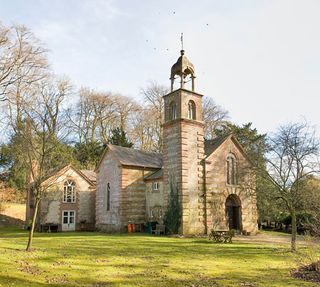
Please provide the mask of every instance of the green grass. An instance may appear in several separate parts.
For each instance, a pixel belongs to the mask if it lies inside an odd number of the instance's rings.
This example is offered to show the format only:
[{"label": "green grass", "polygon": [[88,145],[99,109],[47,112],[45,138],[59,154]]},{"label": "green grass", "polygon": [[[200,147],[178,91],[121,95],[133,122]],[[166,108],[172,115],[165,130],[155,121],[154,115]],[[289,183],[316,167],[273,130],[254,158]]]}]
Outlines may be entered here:
[{"label": "green grass", "polygon": [[236,242],[232,244],[214,244],[205,239],[159,237],[143,235],[110,235],[99,233],[72,233],[36,234],[34,241],[34,252],[24,252],[27,236],[25,231],[7,228],[0,230],[0,286],[88,286],[92,287],[113,286],[158,286],[163,287],[174,286],[193,287],[230,286],[316,286],[310,283],[291,278],[290,271],[296,267],[296,261],[288,249],[288,245],[282,246],[270,244],[243,242]]}]

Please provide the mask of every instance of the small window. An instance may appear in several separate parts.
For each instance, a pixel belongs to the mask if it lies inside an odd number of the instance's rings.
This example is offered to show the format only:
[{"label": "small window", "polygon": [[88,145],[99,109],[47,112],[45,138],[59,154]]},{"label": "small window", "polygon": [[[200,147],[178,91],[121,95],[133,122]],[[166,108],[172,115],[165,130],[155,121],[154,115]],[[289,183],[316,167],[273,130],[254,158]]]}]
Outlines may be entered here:
[{"label": "small window", "polygon": [[234,155],[229,155],[227,158],[227,183],[232,185],[236,185],[237,183],[237,170],[236,157],[235,159]]},{"label": "small window", "polygon": [[177,117],[177,107],[175,101],[172,101],[170,104],[169,109],[170,107],[169,114],[169,119],[171,120],[175,120]]},{"label": "small window", "polygon": [[65,203],[75,203],[76,198],[75,189],[75,183],[73,181],[69,180],[64,183],[63,201]]},{"label": "small window", "polygon": [[107,183],[107,187],[106,200],[106,210],[109,211],[110,211],[110,183]]},{"label": "small window", "polygon": [[159,189],[159,182],[153,182],[152,189],[153,187],[153,191],[158,191]]},{"label": "small window", "polygon": [[196,106],[194,102],[195,101],[190,100],[188,104],[188,119],[190,119],[195,120],[196,118]]}]

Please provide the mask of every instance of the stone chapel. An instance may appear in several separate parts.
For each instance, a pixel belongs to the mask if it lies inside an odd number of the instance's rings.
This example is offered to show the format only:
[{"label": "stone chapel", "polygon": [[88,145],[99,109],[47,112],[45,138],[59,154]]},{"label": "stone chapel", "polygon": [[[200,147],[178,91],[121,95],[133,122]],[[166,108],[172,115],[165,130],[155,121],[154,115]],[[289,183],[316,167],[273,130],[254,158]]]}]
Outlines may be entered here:
[{"label": "stone chapel", "polygon": [[[212,229],[219,230],[234,229],[251,235],[257,231],[257,212],[255,188],[255,175],[251,167],[252,165],[243,148],[234,136],[230,135],[209,141],[204,140],[204,125],[202,111],[202,95],[195,91],[195,68],[181,49],[181,55],[171,69],[171,90],[164,98],[165,115],[163,126],[163,154],[144,151],[112,145],[107,146],[94,173],[87,171],[81,171],[69,166],[59,171],[60,182],[52,191],[51,199],[42,201],[40,222],[57,224],[59,230],[80,230],[84,226],[106,232],[126,232],[128,223],[140,225],[150,221],[163,222],[163,218],[168,207],[169,194],[172,187],[177,191],[181,210],[181,220],[180,233],[185,235],[206,234]],[[28,219],[32,213],[32,198],[28,195]]]},{"label": "stone chapel", "polygon": [[[204,127],[202,111],[202,95],[195,91],[195,70],[193,65],[186,57],[183,49],[181,55],[171,69],[171,90],[164,98],[165,115],[163,127],[163,154],[151,153],[128,148],[109,145],[106,149],[97,168],[96,213],[96,229],[112,232],[125,231],[128,222],[141,223],[153,220],[161,222],[168,206],[168,195],[172,187],[178,191],[182,214],[180,234],[205,234],[212,229],[233,229],[253,234],[257,229],[257,213],[255,189],[255,176],[250,168],[251,164],[244,150],[233,135],[208,141],[204,141]],[[176,78],[180,80],[179,86],[175,89],[175,82]],[[191,88],[186,88],[186,82],[191,82]]]}]

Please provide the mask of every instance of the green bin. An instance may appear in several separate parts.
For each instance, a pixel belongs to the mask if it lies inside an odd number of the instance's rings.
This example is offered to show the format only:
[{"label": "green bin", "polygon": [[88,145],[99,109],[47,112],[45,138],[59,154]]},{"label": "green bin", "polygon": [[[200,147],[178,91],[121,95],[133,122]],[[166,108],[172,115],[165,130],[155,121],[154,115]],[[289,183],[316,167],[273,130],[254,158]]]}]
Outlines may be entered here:
[{"label": "green bin", "polygon": [[145,227],[144,232],[150,234],[152,234],[152,229],[153,231],[156,227],[157,222],[155,221],[149,221],[151,222],[147,222],[145,225]]}]

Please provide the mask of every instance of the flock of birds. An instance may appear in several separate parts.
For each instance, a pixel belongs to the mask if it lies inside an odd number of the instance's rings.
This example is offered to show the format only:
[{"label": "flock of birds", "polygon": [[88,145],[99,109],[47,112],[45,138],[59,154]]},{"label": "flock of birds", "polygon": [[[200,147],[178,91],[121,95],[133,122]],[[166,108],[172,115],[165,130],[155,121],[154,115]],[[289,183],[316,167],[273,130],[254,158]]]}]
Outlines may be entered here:
[{"label": "flock of birds", "polygon": [[[152,49],[156,51],[158,49],[156,47],[152,47],[154,48]],[[176,11],[173,11],[172,14],[175,15],[176,13]],[[149,41],[150,40],[146,39],[146,43],[149,43]],[[165,51],[169,51],[169,48],[166,48]],[[210,24],[206,23],[206,27],[210,26],[208,25]],[[158,14],[160,15],[160,11]]]}]

